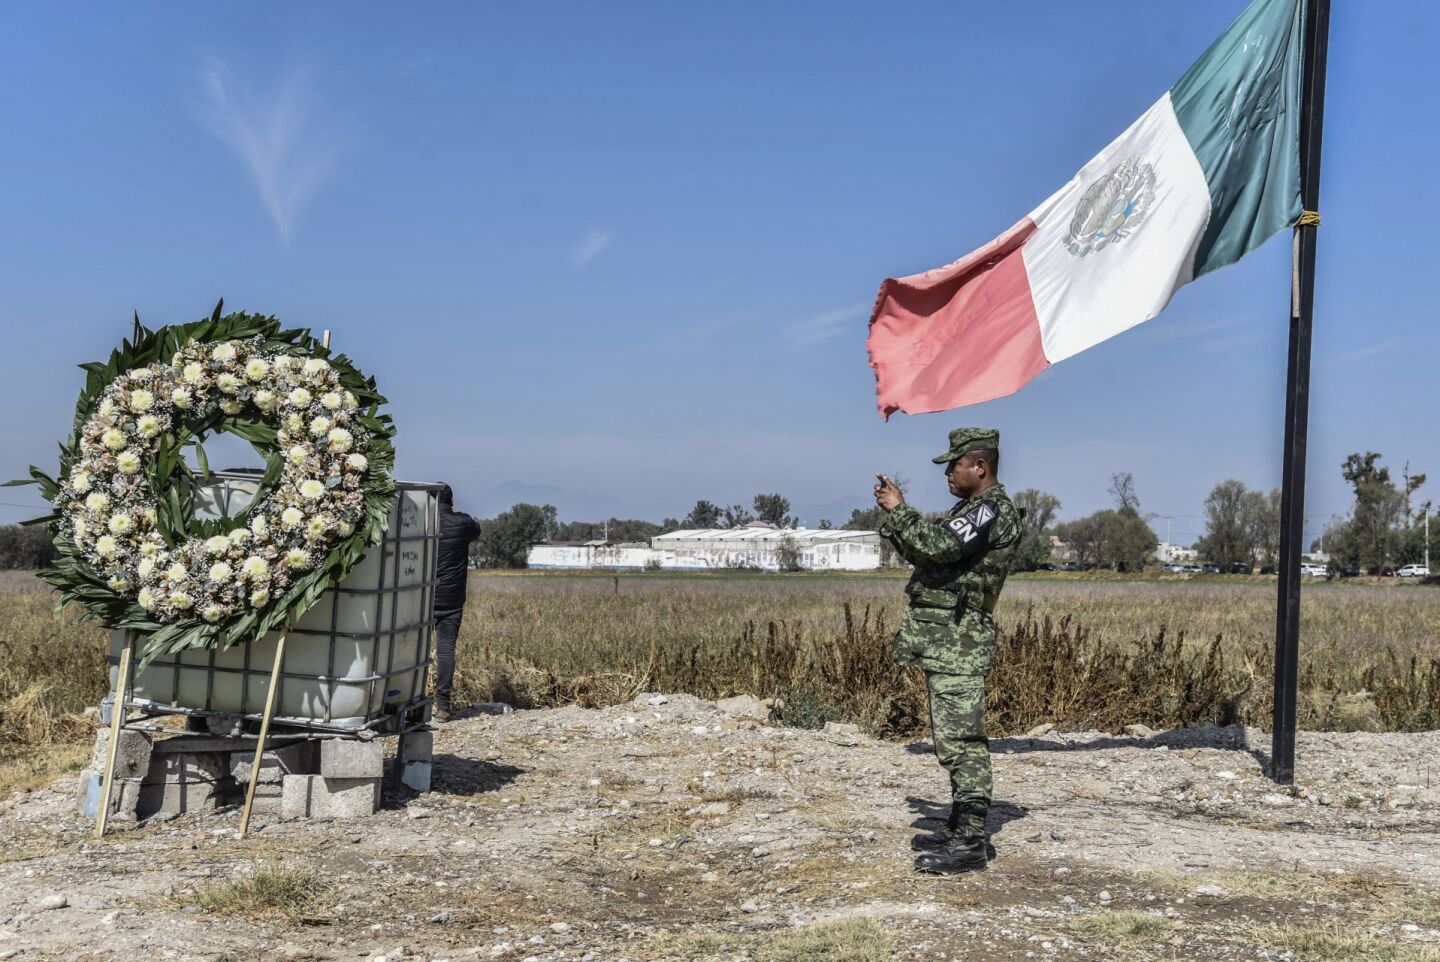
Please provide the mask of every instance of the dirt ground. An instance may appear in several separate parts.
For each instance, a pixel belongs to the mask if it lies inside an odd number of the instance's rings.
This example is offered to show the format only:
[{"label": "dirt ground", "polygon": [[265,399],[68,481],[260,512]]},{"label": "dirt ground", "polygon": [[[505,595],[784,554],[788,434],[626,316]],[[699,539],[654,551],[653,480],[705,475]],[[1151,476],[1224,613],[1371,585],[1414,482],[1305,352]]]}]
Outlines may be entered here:
[{"label": "dirt ground", "polygon": [[[994,741],[996,784],[992,829],[999,856],[987,872],[948,879],[914,875],[908,840],[943,817],[942,778],[926,743],[888,744],[845,730],[817,732],[759,725],[689,696],[671,694],[603,710],[563,709],[463,718],[438,731],[433,793],[390,792],[380,815],[359,821],[263,821],[242,841],[235,810],[151,823],[94,840],[75,808],[71,778],[0,802],[0,959],[219,960],[632,960],[1120,959],[1438,959],[1440,951],[1440,734],[1301,734],[1296,791],[1280,790],[1263,776],[1264,734],[1235,728],[1127,735],[1049,733]],[[245,898],[231,884],[278,871],[300,873],[304,891],[269,899]]]}]

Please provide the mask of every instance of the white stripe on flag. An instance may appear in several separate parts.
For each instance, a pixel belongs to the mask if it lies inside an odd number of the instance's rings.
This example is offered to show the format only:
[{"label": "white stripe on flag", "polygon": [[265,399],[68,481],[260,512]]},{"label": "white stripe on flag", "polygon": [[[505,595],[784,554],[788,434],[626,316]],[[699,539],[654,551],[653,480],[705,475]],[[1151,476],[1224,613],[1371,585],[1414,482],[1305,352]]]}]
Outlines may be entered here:
[{"label": "white stripe on flag", "polygon": [[1022,251],[1047,360],[1056,363],[1157,315],[1178,288],[1192,279],[1194,254],[1211,212],[1210,197],[1204,173],[1179,125],[1168,93],[1030,215],[1038,227]]}]

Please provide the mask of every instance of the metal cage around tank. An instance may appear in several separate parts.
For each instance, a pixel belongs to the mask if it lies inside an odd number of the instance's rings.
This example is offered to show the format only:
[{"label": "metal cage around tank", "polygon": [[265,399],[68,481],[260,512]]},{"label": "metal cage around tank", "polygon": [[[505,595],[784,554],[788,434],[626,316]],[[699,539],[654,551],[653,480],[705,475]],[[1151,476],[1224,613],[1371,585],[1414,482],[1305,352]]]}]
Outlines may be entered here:
[{"label": "metal cage around tank", "polygon": [[[274,724],[287,728],[344,733],[405,731],[428,721],[427,684],[434,624],[434,601],[439,533],[439,483],[399,482],[383,540],[369,550],[342,582],[328,589],[318,602],[290,626],[276,696]],[[260,639],[222,651],[193,650],[156,658],[142,670],[134,670],[125,689],[127,706],[149,714],[177,714],[205,718],[213,731],[260,718],[268,691],[278,634],[273,632]],[[257,477],[245,472],[220,472],[194,498],[197,517],[226,517],[242,509],[258,493]],[[113,631],[110,656],[113,690],[121,649],[128,644],[136,657],[138,642],[132,632]]]}]

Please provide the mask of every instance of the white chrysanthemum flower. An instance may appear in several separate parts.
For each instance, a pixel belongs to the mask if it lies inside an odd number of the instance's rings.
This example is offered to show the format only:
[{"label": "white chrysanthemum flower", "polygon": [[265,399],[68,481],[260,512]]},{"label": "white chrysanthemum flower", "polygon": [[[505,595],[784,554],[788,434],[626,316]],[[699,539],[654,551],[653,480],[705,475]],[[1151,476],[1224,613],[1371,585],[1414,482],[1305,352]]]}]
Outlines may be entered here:
[{"label": "white chrysanthemum flower", "polygon": [[269,591],[265,589],[261,589],[255,591],[250,594],[249,599],[250,604],[255,607],[260,607],[264,605],[268,602],[270,595]]},{"label": "white chrysanthemum flower", "polygon": [[304,519],[304,513],[294,506],[283,509],[280,518],[282,525],[288,528],[294,528],[301,524]]},{"label": "white chrysanthemum flower", "polygon": [[334,391],[330,391],[321,396],[321,404],[327,409],[333,411],[337,410],[341,407],[343,400],[340,394]]},{"label": "white chrysanthemum flower", "polygon": [[143,557],[138,564],[136,569],[138,577],[144,580],[148,580],[152,575],[156,566],[156,562],[154,558],[150,557]]},{"label": "white chrysanthemum flower", "polygon": [[84,538],[88,531],[88,525],[83,518],[77,518],[73,521],[73,525],[74,536],[77,541]]},{"label": "white chrysanthemum flower", "polygon": [[108,522],[107,526],[112,534],[122,535],[130,531],[133,526],[133,520],[128,514],[117,514],[111,516]]},{"label": "white chrysanthemum flower", "polygon": [[83,494],[89,491],[91,486],[92,477],[88,471],[82,470],[71,473],[69,481],[71,490],[79,494]]},{"label": "white chrysanthemum flower", "polygon": [[236,357],[236,348],[233,342],[222,342],[214,347],[211,353],[212,360],[219,362],[224,362],[232,360]]},{"label": "white chrysanthemum flower", "polygon": [[309,358],[304,361],[302,369],[305,374],[310,375],[318,375],[328,370],[330,366],[328,362],[324,359],[318,358]]},{"label": "white chrysanthemum flower", "polygon": [[214,623],[218,622],[224,618],[225,614],[224,609],[218,605],[212,604],[203,609],[202,616],[207,622]]},{"label": "white chrysanthemum flower", "polygon": [[143,381],[152,379],[155,375],[151,368],[147,367],[140,367],[127,372],[130,378]]},{"label": "white chrysanthemum flower", "polygon": [[184,382],[194,385],[201,383],[204,377],[204,369],[202,365],[198,363],[192,362],[184,366],[181,377]]},{"label": "white chrysanthemum flower", "polygon": [[154,558],[159,554],[160,548],[154,541],[145,541],[140,545],[139,552],[142,558],[150,559]]},{"label": "white chrysanthemum flower", "polygon": [[285,422],[285,426],[288,431],[292,433],[299,433],[303,428],[304,424],[303,417],[297,413],[291,413],[286,416]]},{"label": "white chrysanthemum flower", "polygon": [[216,386],[222,392],[228,394],[236,394],[240,388],[242,383],[239,378],[233,374],[226,372],[219,375],[216,379]]},{"label": "white chrysanthemum flower", "polygon": [[298,464],[303,463],[309,456],[309,450],[303,445],[293,445],[288,451],[287,454],[288,459],[293,463]]},{"label": "white chrysanthemum flower", "polygon": [[244,407],[243,403],[237,400],[228,398],[221,401],[219,406],[224,413],[230,415],[235,415],[241,413]]},{"label": "white chrysanthemum flower", "polygon": [[89,511],[96,512],[103,512],[110,506],[110,499],[108,495],[103,492],[93,492],[86,497],[85,506]]},{"label": "white chrysanthemum flower", "polygon": [[266,412],[273,411],[276,405],[276,397],[273,391],[267,389],[257,391],[253,396],[253,400],[257,407]]},{"label": "white chrysanthemum flower", "polygon": [[331,429],[333,422],[329,418],[322,416],[317,416],[310,421],[309,430],[311,434],[317,437],[325,436]]},{"label": "white chrysanthemum flower", "polygon": [[114,400],[110,397],[105,397],[98,407],[98,413],[100,417],[106,420],[113,419],[115,412],[115,405]]},{"label": "white chrysanthemum flower", "polygon": [[353,443],[353,435],[347,430],[338,427],[333,429],[327,434],[329,451],[333,453],[343,453],[349,451]]},{"label": "white chrysanthemum flower", "polygon": [[288,566],[295,569],[306,567],[309,563],[309,554],[305,550],[297,548],[293,548],[286,552],[285,561]]},{"label": "white chrysanthemum flower", "polygon": [[251,540],[251,533],[248,529],[242,528],[237,528],[230,532],[227,537],[232,548],[241,548]]},{"label": "white chrysanthemum flower", "polygon": [[326,489],[324,484],[318,480],[312,478],[306,480],[301,484],[299,489],[301,496],[309,500],[316,500],[323,496]]},{"label": "white chrysanthemum flower", "polygon": [[111,589],[118,592],[122,592],[128,588],[129,583],[126,578],[117,575],[109,579],[108,584]]},{"label": "white chrysanthemum flower", "polygon": [[146,506],[142,511],[142,517],[152,526],[157,525],[157,513],[154,506]]},{"label": "white chrysanthemum flower", "polygon": [[193,604],[193,598],[187,592],[181,591],[177,591],[170,595],[169,601],[172,606],[179,610],[185,610],[190,608]]},{"label": "white chrysanthemum flower", "polygon": [[193,396],[189,390],[184,388],[176,388],[171,391],[171,401],[174,406],[182,410],[190,408],[193,400]]},{"label": "white chrysanthemum flower", "polygon": [[344,408],[348,411],[352,411],[358,407],[358,399],[353,392],[346,391],[344,397]]},{"label": "white chrysanthemum flower", "polygon": [[146,414],[142,416],[137,420],[136,427],[137,433],[144,438],[151,438],[159,434],[161,430],[161,422],[156,416]]},{"label": "white chrysanthemum flower", "polygon": [[205,543],[205,547],[208,554],[213,555],[219,555],[228,551],[229,547],[229,539],[222,535],[217,535],[208,539]]},{"label": "white chrysanthemum flower", "polygon": [[141,461],[138,455],[134,451],[127,449],[119,453],[116,458],[116,464],[117,468],[122,474],[131,475],[138,473],[141,466]]},{"label": "white chrysanthemum flower", "polygon": [[346,459],[346,466],[352,470],[359,472],[365,471],[368,466],[368,460],[365,455],[358,453],[350,453]]},{"label": "white chrysanthemum flower", "polygon": [[131,392],[129,403],[130,410],[136,413],[142,413],[149,410],[154,404],[154,396],[151,391],[143,389],[138,389]]},{"label": "white chrysanthemum flower", "polygon": [[337,530],[341,537],[348,537],[354,532],[354,525],[348,521],[342,521],[337,524]]},{"label": "white chrysanthemum flower", "polygon": [[306,533],[308,538],[315,540],[323,536],[326,532],[328,526],[327,519],[323,516],[317,516],[310,519],[306,525]]},{"label": "white chrysanthemum flower", "polygon": [[268,534],[269,528],[269,524],[265,515],[257,515],[251,519],[249,526],[251,531],[255,536],[260,537]]},{"label": "white chrysanthemum flower", "polygon": [[177,562],[168,567],[165,573],[165,578],[172,583],[177,583],[183,581],[186,577],[188,573],[186,567],[182,564]]},{"label": "white chrysanthemum flower", "polygon": [[221,561],[212,565],[208,573],[210,580],[216,582],[223,582],[229,579],[233,573],[233,569],[228,563]]},{"label": "white chrysanthemum flower", "polygon": [[152,591],[148,588],[142,588],[138,594],[137,598],[137,602],[143,609],[150,610],[155,606],[155,600]]},{"label": "white chrysanthemum flower", "polygon": [[249,360],[246,364],[244,369],[246,377],[253,381],[259,381],[265,378],[269,372],[269,365],[261,358],[256,357]]},{"label": "white chrysanthemum flower", "polygon": [[311,392],[302,387],[296,387],[287,396],[287,400],[290,405],[297,407],[303,407],[307,406],[311,403],[312,397]]},{"label": "white chrysanthemum flower", "polygon": [[102,557],[110,557],[116,552],[118,545],[115,538],[108,535],[103,535],[95,541],[94,549],[96,553]]},{"label": "white chrysanthemum flower", "polygon": [[269,570],[269,566],[265,559],[258,556],[253,555],[246,558],[242,565],[242,573],[246,578],[257,579],[267,577]]},{"label": "white chrysanthemum flower", "polygon": [[103,433],[101,439],[105,447],[113,451],[118,451],[126,446],[127,440],[123,432],[115,428],[110,428]]}]

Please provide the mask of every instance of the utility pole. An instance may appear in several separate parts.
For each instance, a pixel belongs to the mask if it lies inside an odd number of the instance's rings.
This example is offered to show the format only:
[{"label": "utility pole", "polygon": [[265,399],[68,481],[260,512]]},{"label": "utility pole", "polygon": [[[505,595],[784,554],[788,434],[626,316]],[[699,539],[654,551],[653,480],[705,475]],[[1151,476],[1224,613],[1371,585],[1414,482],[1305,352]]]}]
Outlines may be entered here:
[{"label": "utility pole", "polygon": [[1320,169],[1330,0],[1306,0],[1300,126],[1301,199],[1304,213],[1293,230],[1292,297],[1289,340],[1283,460],[1272,731],[1271,778],[1279,784],[1293,784],[1298,692],[1298,658],[1301,596],[1300,559],[1303,536],[1311,344],[1319,206]]}]

